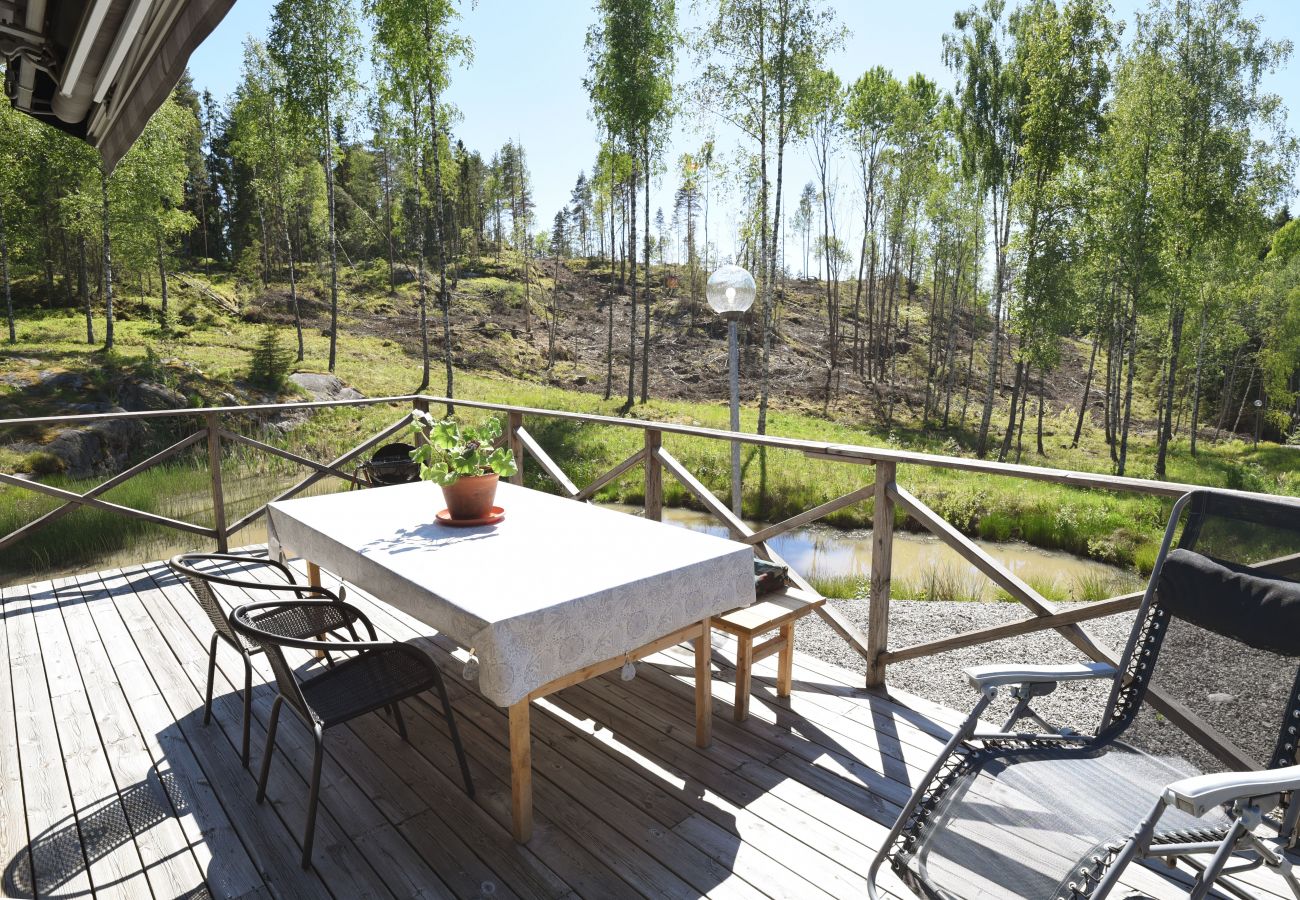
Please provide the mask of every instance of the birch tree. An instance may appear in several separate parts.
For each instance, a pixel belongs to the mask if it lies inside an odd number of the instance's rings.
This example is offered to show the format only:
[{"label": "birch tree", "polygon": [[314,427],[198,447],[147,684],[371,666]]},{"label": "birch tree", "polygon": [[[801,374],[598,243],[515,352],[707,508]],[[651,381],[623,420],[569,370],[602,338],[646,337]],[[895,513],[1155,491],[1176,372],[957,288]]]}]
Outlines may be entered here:
[{"label": "birch tree", "polygon": [[335,166],[335,115],[341,116],[356,90],[355,61],[360,56],[359,33],[351,0],[278,0],[274,8],[268,45],[273,58],[285,74],[286,99],[290,108],[307,127],[316,130],[321,142],[321,156],[326,178],[328,217],[327,241],[330,266],[330,316],[328,370],[332,373],[336,368],[338,328],[338,249],[336,235]]},{"label": "birch tree", "polygon": [[[440,145],[442,139],[440,98],[450,82],[450,65],[472,57],[472,42],[451,28],[459,14],[451,0],[367,0],[375,25],[375,54],[382,74],[380,90],[403,110],[409,118],[409,134],[426,164],[421,164],[423,197],[421,205],[433,227],[427,231],[433,243],[438,276],[438,298],[442,321],[446,396],[454,397],[452,344],[450,325],[450,297],[446,280],[447,258],[444,197]],[[429,377],[427,354],[420,391],[428,387]],[[421,117],[428,125],[423,131],[419,126]]]}]

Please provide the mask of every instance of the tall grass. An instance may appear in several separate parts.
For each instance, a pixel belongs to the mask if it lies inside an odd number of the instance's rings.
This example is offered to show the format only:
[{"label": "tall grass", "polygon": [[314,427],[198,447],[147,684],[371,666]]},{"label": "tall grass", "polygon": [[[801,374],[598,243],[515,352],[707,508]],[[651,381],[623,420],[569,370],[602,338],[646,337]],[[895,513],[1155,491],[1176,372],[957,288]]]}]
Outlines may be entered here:
[{"label": "tall grass", "polygon": [[[946,563],[931,563],[912,575],[891,578],[891,599],[923,601],[934,600],[968,602],[994,601],[1017,602],[1014,598],[981,574],[968,572]],[[1043,597],[1052,601],[1098,601],[1140,589],[1141,581],[1136,575],[1128,576],[1086,572],[1073,575],[1068,579],[1050,578],[1029,578],[1028,583]],[[848,600],[866,600],[870,593],[870,573],[826,576],[814,574],[808,580],[818,592],[827,597]]]}]

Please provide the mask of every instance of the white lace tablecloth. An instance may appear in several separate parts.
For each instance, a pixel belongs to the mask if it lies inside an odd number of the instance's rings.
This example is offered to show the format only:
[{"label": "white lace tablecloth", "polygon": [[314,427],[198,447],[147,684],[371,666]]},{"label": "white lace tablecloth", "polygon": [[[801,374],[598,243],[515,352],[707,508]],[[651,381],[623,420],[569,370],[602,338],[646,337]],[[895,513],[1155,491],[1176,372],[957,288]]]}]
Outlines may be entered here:
[{"label": "white lace tablecloth", "polygon": [[505,520],[496,526],[457,528],[435,523],[434,514],[445,506],[438,486],[424,482],[271,503],[268,514],[268,536],[271,555],[301,556],[474,650],[479,660],[479,688],[486,697],[503,707],[514,704],[542,685],[594,663],[628,653],[675,630],[754,601],[752,549],[746,545],[504,483],[499,486],[496,503],[506,510]]}]

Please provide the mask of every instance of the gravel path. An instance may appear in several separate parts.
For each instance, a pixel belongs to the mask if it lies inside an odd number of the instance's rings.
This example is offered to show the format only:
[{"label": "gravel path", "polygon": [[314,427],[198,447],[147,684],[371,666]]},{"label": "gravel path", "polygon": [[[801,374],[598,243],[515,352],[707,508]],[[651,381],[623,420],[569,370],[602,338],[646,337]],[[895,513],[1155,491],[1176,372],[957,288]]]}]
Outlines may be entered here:
[{"label": "gravel path", "polygon": [[[978,697],[961,673],[964,667],[998,662],[1048,664],[1088,661],[1085,656],[1054,631],[1047,630],[888,666],[889,684],[963,713],[970,709]],[[1022,620],[1030,614],[1021,604],[1004,602],[902,601],[891,601],[889,646],[898,648],[976,629]],[[1079,730],[1090,730],[1097,725],[1108,695],[1109,682],[1064,684],[1053,694],[1035,701],[1035,708],[1053,722],[1067,723]],[[816,615],[803,618],[796,629],[796,649],[848,669],[865,673],[865,660]],[[1092,620],[1084,625],[1100,642],[1121,653],[1132,627],[1133,612]],[[867,603],[863,601],[830,601],[865,633],[867,626]],[[985,716],[991,721],[1007,714],[1013,705],[1003,692]],[[1081,604],[1061,603],[1057,608],[1063,611]]]},{"label": "gravel path", "polygon": [[[1295,676],[1295,660],[1235,644],[1224,644],[1191,626],[1180,626],[1167,632],[1157,673],[1161,687],[1224,734],[1260,765],[1270,760]],[[978,696],[961,673],[964,667],[982,664],[1053,664],[1088,661],[1086,657],[1052,629],[890,665],[887,674],[888,684],[964,714],[974,706]],[[892,601],[889,646],[899,648],[977,629],[1026,619],[1031,613],[1016,602]],[[1054,693],[1034,700],[1033,708],[1053,724],[1094,734],[1110,694],[1110,679],[1062,684]],[[1222,766],[1182,731],[1147,707],[1126,733],[1125,740],[1161,756],[1185,760],[1201,771],[1221,770]],[[796,648],[847,669],[865,673],[865,660],[817,616],[808,616],[796,628]],[[1088,621],[1083,625],[1101,644],[1121,655],[1131,631],[1135,613],[1129,612]],[[862,630],[867,628],[867,601],[831,601]],[[985,721],[1000,726],[1014,704],[1004,690],[986,712]],[[1063,602],[1056,607],[1062,611],[1084,604]]]}]

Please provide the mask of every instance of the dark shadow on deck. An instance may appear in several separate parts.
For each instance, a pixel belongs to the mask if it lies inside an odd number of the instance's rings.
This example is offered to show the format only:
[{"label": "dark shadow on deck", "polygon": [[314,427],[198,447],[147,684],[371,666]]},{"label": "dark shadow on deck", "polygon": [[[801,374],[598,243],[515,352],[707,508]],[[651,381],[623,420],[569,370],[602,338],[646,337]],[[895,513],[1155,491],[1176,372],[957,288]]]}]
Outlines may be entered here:
[{"label": "dark shadow on deck", "polygon": [[[25,852],[9,862],[4,871],[3,882],[5,896],[22,898],[75,896],[60,890],[108,854],[131,842],[165,819],[182,817],[194,811],[179,782],[171,772],[160,772],[154,766],[145,780],[94,803],[91,810],[60,823],[33,838]],[[199,885],[183,896],[192,900],[210,896],[206,885]],[[96,890],[112,887],[114,883],[96,883]],[[180,852],[190,853],[188,846]]]}]

